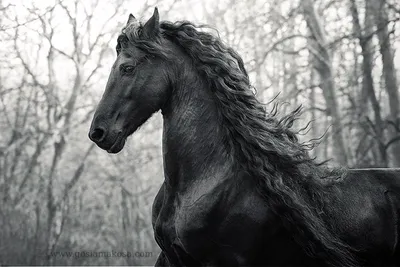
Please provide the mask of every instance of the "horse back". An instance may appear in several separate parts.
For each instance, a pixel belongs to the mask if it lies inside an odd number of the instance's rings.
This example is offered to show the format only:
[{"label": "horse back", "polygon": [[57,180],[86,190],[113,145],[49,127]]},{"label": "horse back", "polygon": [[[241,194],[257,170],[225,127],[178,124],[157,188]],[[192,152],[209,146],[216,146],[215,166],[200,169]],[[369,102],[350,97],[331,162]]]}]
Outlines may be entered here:
[{"label": "horse back", "polygon": [[400,200],[400,168],[372,168],[370,169],[350,169],[345,180],[349,182],[343,184],[351,184],[355,187],[359,188],[361,193],[370,192],[380,194],[390,192],[391,197]]}]

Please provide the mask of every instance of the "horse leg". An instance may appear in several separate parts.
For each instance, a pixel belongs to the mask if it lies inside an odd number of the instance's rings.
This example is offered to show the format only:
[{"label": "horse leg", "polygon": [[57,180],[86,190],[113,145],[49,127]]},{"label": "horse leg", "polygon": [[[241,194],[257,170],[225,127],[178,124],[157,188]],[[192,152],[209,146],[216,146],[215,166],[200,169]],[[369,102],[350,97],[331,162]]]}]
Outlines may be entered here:
[{"label": "horse leg", "polygon": [[168,260],[163,251],[161,251],[159,255],[155,264],[155,266],[171,266]]},{"label": "horse leg", "polygon": [[393,221],[393,226],[394,233],[393,231],[392,249],[393,253],[392,262],[393,266],[400,266],[400,246],[398,241],[399,237],[399,229],[400,231],[399,218],[400,211],[398,208],[398,202],[396,196],[390,191],[386,191],[385,194],[389,204],[392,215]]}]

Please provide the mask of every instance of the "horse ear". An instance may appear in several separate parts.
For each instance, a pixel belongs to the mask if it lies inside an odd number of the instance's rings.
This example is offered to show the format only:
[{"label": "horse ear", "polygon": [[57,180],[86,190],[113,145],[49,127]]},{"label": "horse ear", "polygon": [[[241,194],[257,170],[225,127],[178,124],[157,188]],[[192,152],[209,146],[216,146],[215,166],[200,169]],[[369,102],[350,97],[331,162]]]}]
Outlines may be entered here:
[{"label": "horse ear", "polygon": [[155,7],[154,12],[151,18],[147,21],[143,27],[143,35],[147,38],[151,38],[156,37],[159,32],[159,16],[158,9],[159,8]]},{"label": "horse ear", "polygon": [[136,21],[136,18],[131,14],[130,13],[126,26],[130,25],[132,22]]}]

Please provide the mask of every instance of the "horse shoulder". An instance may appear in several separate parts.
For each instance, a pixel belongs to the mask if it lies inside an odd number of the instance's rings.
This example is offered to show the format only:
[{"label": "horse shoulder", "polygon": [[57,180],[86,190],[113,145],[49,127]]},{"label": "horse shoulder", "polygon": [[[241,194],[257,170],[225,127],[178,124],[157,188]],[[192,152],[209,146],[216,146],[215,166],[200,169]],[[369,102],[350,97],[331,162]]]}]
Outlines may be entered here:
[{"label": "horse shoulder", "polygon": [[[247,180],[238,180],[232,179],[217,186],[195,201],[189,201],[181,207],[176,222],[176,226],[177,236],[181,245],[188,254],[192,255],[197,259],[204,260],[203,264],[218,264],[218,262],[229,263],[233,265],[248,265],[252,263],[251,260],[263,255],[266,232],[273,232],[280,224],[272,223],[273,218],[277,218],[269,210],[268,204],[259,196],[251,186],[251,182]],[[212,259],[214,262],[208,262],[207,259]]]}]

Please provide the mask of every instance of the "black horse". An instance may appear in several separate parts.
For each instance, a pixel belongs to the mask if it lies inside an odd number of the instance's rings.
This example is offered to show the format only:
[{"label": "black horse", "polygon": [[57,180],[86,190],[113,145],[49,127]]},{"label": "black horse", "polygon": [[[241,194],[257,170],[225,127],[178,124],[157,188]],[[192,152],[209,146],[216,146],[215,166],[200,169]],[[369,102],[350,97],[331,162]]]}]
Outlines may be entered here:
[{"label": "black horse", "polygon": [[163,148],[165,180],[154,202],[153,209],[153,226],[156,240],[162,250],[156,265],[234,265],[315,266],[400,265],[399,226],[400,189],[400,171],[390,169],[332,170],[318,164],[308,156],[308,147],[299,142],[291,127],[298,114],[298,109],[278,120],[276,114],[267,113],[252,92],[250,82],[242,60],[236,52],[222,43],[220,39],[201,30],[190,22],[160,22],[157,8],[153,16],[143,25],[130,15],[126,26],[118,38],[117,55],[102,99],[95,113],[89,136],[99,147],[115,154],[123,148],[126,138],[133,133],[156,111],[161,110],[163,117]]}]

